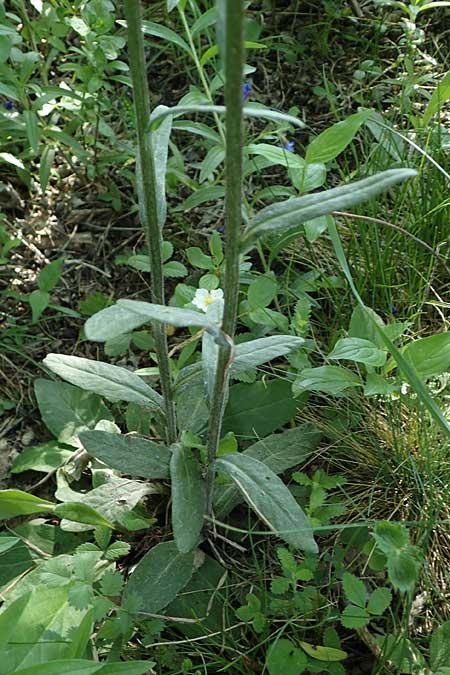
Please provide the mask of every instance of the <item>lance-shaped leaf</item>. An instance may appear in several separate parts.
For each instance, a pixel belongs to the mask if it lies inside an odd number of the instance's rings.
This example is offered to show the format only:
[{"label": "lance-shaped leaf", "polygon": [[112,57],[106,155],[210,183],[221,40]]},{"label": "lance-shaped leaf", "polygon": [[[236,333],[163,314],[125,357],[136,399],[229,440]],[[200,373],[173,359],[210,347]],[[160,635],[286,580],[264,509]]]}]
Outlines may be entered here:
[{"label": "lance-shaped leaf", "polygon": [[206,508],[206,495],[204,479],[202,477],[200,466],[198,462],[190,449],[177,444],[173,448],[170,466],[172,505],[172,525],[176,546],[181,553],[187,553],[192,550],[198,545],[200,533]]},{"label": "lance-shaped leaf", "polygon": [[89,505],[81,502],[67,502],[56,506],[54,510],[54,514],[61,519],[66,519],[74,522],[114,529],[114,525],[110,521],[105,518],[95,509]]},{"label": "lance-shaped leaf", "polygon": [[[166,198],[166,174],[169,143],[172,125],[172,116],[168,116],[163,121],[157,130],[150,132],[150,141],[153,154],[153,158],[155,171],[157,208],[158,214],[158,221],[160,228],[163,228],[166,220],[167,209]],[[165,106],[158,106],[154,112],[165,108]]]},{"label": "lance-shaped leaf", "polygon": [[92,341],[101,342],[113,339],[130,332],[149,322],[148,318],[129,310],[117,304],[99,311],[86,321],[84,328],[87,339]]},{"label": "lance-shaped leaf", "polygon": [[0,520],[7,520],[15,517],[42,512],[51,512],[55,509],[56,504],[37,497],[24,491],[12,489],[8,489],[0,491]]},{"label": "lance-shaped leaf", "polygon": [[44,364],[63,379],[83,389],[97,393],[111,399],[141,403],[150,408],[160,407],[163,398],[138,376],[124,368],[97,361],[67,355],[49,354],[44,360]]},{"label": "lance-shaped leaf", "polygon": [[365,179],[327,190],[307,195],[271,205],[261,210],[248,224],[242,240],[243,247],[248,249],[259,237],[271,234],[280,234],[285,233],[303,223],[314,218],[347,208],[353,205],[367,200],[388,189],[395,184],[415,176],[417,172],[411,169],[395,169],[385,171]]},{"label": "lance-shaped leaf", "polygon": [[237,345],[235,349],[234,358],[230,371],[232,375],[263,364],[281,356],[288,354],[292,351],[300,347],[304,344],[304,339],[300,337],[288,335],[276,335],[262,338],[261,338]]},{"label": "lance-shaped leaf", "polygon": [[216,460],[217,469],[227,474],[235,483],[250,506],[275,534],[293,546],[310,553],[315,553],[319,550],[314,540],[312,529],[304,513],[282,480],[263,463],[253,458],[244,455],[232,454]]},{"label": "lance-shaped leaf", "polygon": [[158,612],[167,606],[185,586],[192,576],[194,569],[194,552],[184,554],[178,551],[175,542],[163,542],[153,547],[139,562],[130,576],[124,595],[125,600],[130,597],[137,596],[140,600],[139,613]]},{"label": "lance-shaped leaf", "polygon": [[[169,115],[174,117],[185,114],[201,113],[212,114],[220,114],[224,115],[226,112],[226,107],[217,105],[202,104],[198,105],[181,105],[161,110],[162,106],[159,107],[159,112],[155,111],[151,114],[150,123],[152,129],[157,128],[163,119]],[[279,122],[284,122],[300,128],[304,128],[305,124],[297,118],[282,112],[268,108],[263,105],[254,103],[244,107],[242,112],[244,117],[249,117],[273,120]]]},{"label": "lance-shaped leaf", "polygon": [[168,478],[171,453],[167,447],[144,438],[133,435],[124,435],[95,430],[81,433],[79,437],[88,454],[100,460],[110,467],[130,475],[146,478],[161,479]]},{"label": "lance-shaped leaf", "polygon": [[[262,462],[276,474],[280,474],[292,467],[302,464],[316,449],[320,439],[320,433],[314,425],[308,423],[279,433],[273,434],[253,444],[243,451],[242,455],[251,457]],[[226,485],[217,485],[215,489],[214,504],[214,513],[219,520],[227,516],[230,511],[242,501],[241,493],[232,482]]]},{"label": "lance-shaped leaf", "polygon": [[118,305],[135,314],[146,318],[147,321],[156,321],[178,327],[202,327],[209,332],[217,339],[223,341],[222,334],[219,324],[213,320],[206,314],[187,309],[178,308],[132,300],[119,300]]}]

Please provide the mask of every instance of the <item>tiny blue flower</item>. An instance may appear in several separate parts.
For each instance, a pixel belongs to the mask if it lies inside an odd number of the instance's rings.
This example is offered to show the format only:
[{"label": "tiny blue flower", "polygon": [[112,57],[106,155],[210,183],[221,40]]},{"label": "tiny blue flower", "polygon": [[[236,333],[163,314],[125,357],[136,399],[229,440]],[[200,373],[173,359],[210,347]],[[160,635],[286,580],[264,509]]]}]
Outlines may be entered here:
[{"label": "tiny blue flower", "polygon": [[224,234],[225,230],[225,225],[221,225],[217,230],[220,234]]},{"label": "tiny blue flower", "polygon": [[295,150],[295,145],[294,141],[289,141],[285,143],[283,147],[286,151],[293,153]]},{"label": "tiny blue flower", "polygon": [[14,109],[14,105],[13,101],[6,101],[4,104],[4,108],[7,110],[11,111]]},{"label": "tiny blue flower", "polygon": [[251,94],[252,89],[250,84],[246,83],[245,83],[243,87],[243,102],[245,103],[249,98]]},{"label": "tiny blue flower", "polygon": [[398,313],[398,309],[396,305],[394,303],[391,307],[391,313],[394,315]]}]

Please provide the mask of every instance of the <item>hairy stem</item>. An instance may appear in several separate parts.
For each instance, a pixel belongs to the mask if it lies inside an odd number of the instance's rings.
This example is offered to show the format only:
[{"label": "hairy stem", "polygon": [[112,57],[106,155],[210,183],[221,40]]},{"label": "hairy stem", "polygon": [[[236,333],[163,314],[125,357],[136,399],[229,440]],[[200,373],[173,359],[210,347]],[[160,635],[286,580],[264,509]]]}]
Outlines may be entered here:
[{"label": "hairy stem", "polygon": [[235,331],[239,289],[239,257],[241,222],[242,188],[242,116],[243,98],[242,94],[244,53],[243,32],[244,9],[241,0],[227,0],[226,7],[225,99],[226,107],[226,156],[225,160],[226,180],[225,213],[225,255],[226,263],[224,288],[225,300],[223,323],[223,330],[229,340],[229,347],[220,347],[209,421],[207,448],[207,513],[211,515],[215,474],[215,462],[220,437],[224,408],[226,404],[229,382],[229,368],[233,355],[233,339]]},{"label": "hairy stem", "polygon": [[[151,295],[153,303],[164,304],[163,260],[162,255],[162,235],[158,220],[155,169],[151,141],[151,132],[146,131],[150,115],[150,101],[145,60],[140,4],[140,0],[125,0],[125,13],[128,30],[128,44],[129,60],[133,86],[137,139],[137,169],[138,191],[142,224],[148,244],[151,272]],[[175,442],[177,436],[175,410],[173,401],[167,340],[164,324],[154,322],[152,326],[154,338],[167,423],[167,439],[169,443]]]}]

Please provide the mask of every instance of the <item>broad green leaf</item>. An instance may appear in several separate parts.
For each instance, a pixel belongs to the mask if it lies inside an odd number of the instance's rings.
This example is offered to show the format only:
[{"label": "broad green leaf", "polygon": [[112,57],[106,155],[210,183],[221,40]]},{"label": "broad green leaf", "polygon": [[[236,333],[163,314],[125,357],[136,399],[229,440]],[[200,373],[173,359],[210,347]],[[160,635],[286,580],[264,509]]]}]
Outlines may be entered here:
[{"label": "broad green leaf", "polygon": [[39,320],[42,314],[48,306],[50,301],[50,296],[48,292],[37,289],[30,293],[29,298],[29,303],[31,307],[32,313],[32,322],[35,323]]},{"label": "broad green leaf", "polygon": [[379,349],[371,341],[359,338],[342,338],[337,342],[332,351],[328,356],[328,359],[335,360],[349,360],[365,364],[371,366],[378,367],[383,366],[386,361],[386,352]]},{"label": "broad green leaf", "polygon": [[[373,325],[384,345],[391,354],[398,366],[409,383],[417,394],[422,403],[447,437],[450,437],[450,424],[439,407],[432,398],[418,375],[394,344],[374,319]],[[329,225],[330,237],[338,260],[352,292],[358,303],[363,311],[366,309],[362,299],[356,287],[348,265],[342,244],[334,222]]]},{"label": "broad green leaf", "polygon": [[340,621],[343,626],[347,628],[354,629],[358,629],[363,627],[367,625],[370,620],[370,616],[365,608],[360,607],[353,605],[348,605],[341,614]]},{"label": "broad green leaf", "polygon": [[[251,457],[262,462],[276,474],[280,474],[290,468],[303,463],[317,448],[320,438],[320,433],[316,427],[308,423],[267,437],[253,444],[241,453],[242,455]],[[240,493],[233,483],[226,485],[217,485],[215,490],[214,511],[218,519],[223,519],[242,499]]]},{"label": "broad green leaf", "polygon": [[368,601],[367,605],[367,609],[370,614],[377,616],[381,616],[386,610],[389,606],[392,600],[392,594],[389,588],[381,587],[374,590],[371,594]]},{"label": "broad green leaf", "polygon": [[77,438],[80,431],[92,428],[101,420],[112,420],[112,415],[99,396],[68,384],[39,378],[35,382],[34,389],[42,419],[49,430],[60,442],[78,447]]},{"label": "broad green leaf", "polygon": [[266,143],[261,143],[257,144],[251,144],[246,147],[246,151],[251,155],[259,155],[270,161],[274,165],[278,164],[289,168],[294,168],[303,170],[305,166],[305,160],[296,154]]},{"label": "broad green leaf", "polygon": [[139,598],[141,602],[139,613],[155,613],[165,608],[188,583],[194,571],[194,556],[192,552],[184,554],[179,552],[175,542],[165,542],[156,545],[141,559],[130,576],[124,595],[125,600],[130,597],[135,596]]},{"label": "broad green leaf", "polygon": [[[172,117],[168,116],[163,121],[157,130],[150,132],[150,139],[151,145],[153,152],[153,156],[155,172],[158,219],[160,227],[163,228],[166,220],[167,209],[166,198],[166,175],[168,152],[172,123]],[[158,106],[155,111],[159,108],[163,108],[166,106]]]},{"label": "broad green leaf", "polygon": [[39,166],[39,175],[40,185],[42,192],[45,192],[47,187],[56,152],[54,147],[47,145],[44,149],[41,155]]},{"label": "broad green leaf", "polygon": [[68,355],[50,354],[44,360],[44,364],[51,370],[72,384],[114,400],[130,401],[144,404],[150,408],[157,408],[161,406],[162,400],[161,396],[149,386],[139,377],[127,369],[101,362]]},{"label": "broad green leaf", "polygon": [[370,308],[366,307],[367,308],[362,307],[358,304],[353,311],[351,317],[349,327],[349,337],[367,340],[373,343],[379,348],[385,347],[384,341],[380,337],[379,333],[376,329],[374,324],[376,324],[384,331],[386,326],[380,316]]},{"label": "broad green leaf", "polygon": [[304,513],[282,480],[263,463],[251,457],[241,454],[225,455],[216,461],[217,469],[227,474],[235,483],[249,505],[275,534],[297,548],[313,554],[319,550],[314,540],[311,527]]},{"label": "broad green leaf", "polygon": [[40,665],[15,671],[15,675],[120,675],[145,675],[156,664],[151,661],[141,661],[115,662],[106,664],[95,661],[90,661],[79,659],[65,659],[62,661],[56,660]]},{"label": "broad green leaf", "polygon": [[64,263],[64,257],[61,257],[56,260],[46,265],[39,273],[37,280],[38,286],[41,291],[51,292],[55,287],[59,281]]},{"label": "broad green leaf", "polygon": [[344,120],[333,125],[324,131],[311,142],[307,148],[305,158],[307,163],[326,163],[336,158],[349,144],[353,139],[360,127],[371,115],[371,111],[362,111],[349,116]]},{"label": "broad green leaf", "polygon": [[40,133],[37,114],[30,110],[24,110],[23,115],[27,132],[28,140],[32,151],[35,156],[38,152]]},{"label": "broad green leaf", "polygon": [[0,613],[0,653],[4,653],[3,652],[10,639],[15,633],[17,624],[21,616],[29,601],[30,601],[31,593],[26,593],[16,600]]},{"label": "broad green leaf", "polygon": [[360,607],[365,607],[367,600],[367,590],[362,580],[350,573],[344,572],[342,580],[343,584],[343,588],[347,599],[352,603]]},{"label": "broad green leaf", "polygon": [[[114,523],[120,523],[122,516],[130,511],[146,496],[156,491],[150,484],[123,478],[113,477],[107,482],[86,493],[79,493],[68,487],[59,488],[54,495],[61,502],[81,502],[91,507],[101,514],[108,521]],[[63,520],[65,528],[69,531],[81,531],[93,529],[92,525],[78,523],[71,521]]]},{"label": "broad green leaf", "polygon": [[290,640],[284,639],[279,639],[269,647],[266,660],[266,666],[270,675],[299,675],[305,671],[308,661],[306,654],[302,650],[297,648]]},{"label": "broad green leaf", "polygon": [[[133,328],[152,321],[156,321],[178,327],[203,327],[217,338],[221,333],[219,325],[211,320],[203,313],[190,310],[148,303],[140,301],[124,300],[119,300],[115,306],[103,310],[87,321],[85,327],[86,337],[91,340],[104,341],[129,330],[119,330],[119,327],[124,329],[127,320],[133,323]],[[117,307],[121,311],[117,314],[119,326],[112,328],[111,324],[115,317],[114,311]]]},{"label": "broad green leaf", "polygon": [[11,548],[13,547],[21,541],[16,537],[10,537],[6,536],[0,538],[0,555],[7,551]]},{"label": "broad green leaf", "polygon": [[328,230],[329,220],[333,217],[330,215],[325,215],[311,220],[304,223],[304,227],[305,235],[307,240],[312,243],[316,241],[320,236],[322,234]]},{"label": "broad green leaf", "polygon": [[92,507],[82,502],[66,502],[55,507],[53,513],[59,518],[81,523],[92,525],[99,527],[106,527],[114,529],[114,525],[107,520]]},{"label": "broad green leaf", "polygon": [[366,201],[396,184],[418,174],[412,169],[395,169],[383,172],[365,179],[320,192],[307,195],[268,206],[261,210],[257,215],[252,218],[246,227],[242,240],[242,245],[244,249],[251,247],[258,238],[265,235],[285,233],[303,223],[314,218],[347,208],[352,205]]},{"label": "broad green leaf", "polygon": [[[31,572],[34,568],[36,563],[36,552],[31,553],[31,551],[21,540],[12,547],[7,548],[0,553],[0,587],[4,587],[12,581],[27,572]],[[20,536],[24,534],[19,532],[20,526],[13,530]],[[1,536],[0,541],[9,540],[12,538]],[[9,594],[6,596],[9,598]]]},{"label": "broad green leaf", "polygon": [[11,473],[16,474],[26,471],[31,470],[47,473],[59,467],[73,454],[73,450],[63,447],[54,441],[50,441],[37,446],[26,448],[16,457],[10,470]]},{"label": "broad green leaf", "polygon": [[297,404],[292,394],[291,383],[286,380],[279,379],[260,381],[251,384],[238,384],[230,387],[229,398],[224,417],[222,429],[224,434],[230,431],[234,432],[236,436],[245,438],[264,437],[293,419],[297,410]]},{"label": "broad green leaf", "polygon": [[430,643],[430,665],[433,670],[450,665],[450,621],[446,621],[437,628],[433,633]]},{"label": "broad green leaf", "polygon": [[247,297],[251,311],[252,310],[269,306],[277,294],[278,289],[278,285],[274,275],[261,275],[250,284],[248,290]]},{"label": "broad green leaf", "polygon": [[175,542],[179,551],[183,553],[188,553],[198,545],[206,508],[206,497],[205,484],[198,459],[194,456],[192,450],[179,444],[173,446],[170,464],[170,469],[172,504],[172,525]]},{"label": "broad green leaf", "polygon": [[366,382],[364,386],[364,396],[384,395],[383,396],[392,394],[396,390],[396,386],[391,382],[387,380],[382,376],[375,373],[369,373],[366,378]]},{"label": "broad green leaf", "polygon": [[296,396],[307,391],[311,391],[327,393],[333,395],[339,395],[348,388],[352,387],[361,386],[361,382],[358,376],[353,372],[345,368],[334,366],[321,366],[323,367],[309,368],[304,369],[296,379],[293,385],[293,391]]},{"label": "broad green leaf", "polygon": [[424,380],[434,376],[438,376],[450,369],[450,332],[443,332],[423,338],[420,338],[409,343],[402,352],[404,358],[414,369],[419,377]]},{"label": "broad green leaf", "polygon": [[225,158],[225,151],[222,146],[213,146],[207,153],[205,157],[202,162],[201,167],[199,178],[200,183],[204,183],[223,162]]},{"label": "broad green leaf", "polygon": [[21,614],[15,627],[13,638],[2,651],[1,672],[6,673],[19,671],[27,668],[36,672],[37,666],[58,659],[64,659],[70,654],[71,646],[71,641],[68,637],[68,633],[79,625],[85,614],[85,610],[77,610],[69,604],[69,593],[74,584],[69,584],[64,586],[48,588],[43,584],[34,589],[29,600]]},{"label": "broad green leaf", "polygon": [[212,270],[215,266],[211,256],[206,255],[199,247],[190,247],[186,249],[186,254],[189,262],[192,266],[197,267],[201,269]]},{"label": "broad green leaf", "polygon": [[164,479],[169,477],[169,465],[171,454],[169,449],[163,445],[135,435],[124,435],[95,430],[81,433],[79,437],[88,454],[100,460],[110,467],[131,475],[145,478]]},{"label": "broad green leaf", "polygon": [[448,71],[437,86],[431,98],[423,115],[422,122],[423,126],[427,126],[429,123],[433,115],[440,110],[445,103],[450,99],[450,71]]},{"label": "broad green leaf", "polygon": [[[170,42],[181,48],[182,50],[186,52],[191,56],[191,51],[188,45],[179,34],[164,25],[150,21],[142,21],[142,26],[144,34],[145,34],[160,38],[165,42]],[[125,21],[116,21],[122,25],[126,25]]]},{"label": "broad green leaf", "polygon": [[314,646],[304,641],[300,641],[300,645],[305,652],[311,657],[320,661],[329,663],[342,661],[348,657],[348,654],[344,651],[340,649],[324,646]]},{"label": "broad green leaf", "polygon": [[37,497],[29,493],[20,490],[10,489],[0,491],[0,520],[6,520],[20,516],[43,512],[51,512],[55,509],[55,504],[46,500]]}]

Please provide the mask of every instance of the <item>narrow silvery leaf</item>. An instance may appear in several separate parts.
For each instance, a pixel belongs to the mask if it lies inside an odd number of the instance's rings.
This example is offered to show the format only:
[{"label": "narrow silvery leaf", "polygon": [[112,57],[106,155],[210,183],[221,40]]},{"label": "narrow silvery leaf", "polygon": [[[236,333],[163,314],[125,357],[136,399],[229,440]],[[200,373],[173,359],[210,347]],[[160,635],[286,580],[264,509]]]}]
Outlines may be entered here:
[{"label": "narrow silvery leaf", "polygon": [[281,479],[263,463],[253,458],[243,455],[232,454],[216,460],[217,469],[227,474],[235,483],[249,505],[276,535],[297,548],[311,553],[315,553],[319,550],[314,540],[312,529],[303,511]]},{"label": "narrow silvery leaf", "polygon": [[[166,186],[166,173],[169,143],[172,125],[172,116],[167,116],[162,122],[157,130],[151,132],[150,136],[155,170],[156,187],[157,189],[156,194],[159,226],[163,228],[166,218],[167,207],[165,194]],[[166,108],[164,106],[158,106],[155,111]]]},{"label": "narrow silvery leaf", "polygon": [[101,342],[113,339],[130,332],[139,327],[149,322],[149,319],[117,304],[99,311],[86,321],[84,328],[87,339],[94,341]]},{"label": "narrow silvery leaf", "polygon": [[177,444],[172,449],[170,468],[172,503],[172,525],[176,546],[181,553],[187,553],[191,551],[198,545],[206,506],[206,496],[204,479],[202,477],[200,465],[190,449]]},{"label": "narrow silvery leaf", "polygon": [[[167,108],[156,114],[152,113],[150,120],[150,124],[152,128],[157,127],[165,117],[169,115],[174,117],[186,114],[200,113],[211,114],[225,114],[226,110],[225,106],[221,106],[205,104],[198,104],[194,105],[183,105]],[[294,126],[300,128],[304,128],[305,124],[296,117],[266,107],[260,104],[252,104],[243,108],[243,116],[257,118],[265,119],[292,124]]]},{"label": "narrow silvery leaf", "polygon": [[279,234],[286,232],[302,223],[317,217],[347,208],[353,205],[367,200],[388,189],[395,184],[417,175],[417,172],[411,169],[395,169],[385,171],[365,179],[320,192],[307,195],[274,204],[263,209],[249,222],[243,237],[243,248],[250,246],[260,237],[270,234]]},{"label": "narrow silvery leaf", "polygon": [[236,374],[251,368],[259,366],[281,356],[288,354],[292,351],[300,347],[304,344],[304,339],[300,337],[287,335],[276,335],[250,341],[236,346],[234,355],[234,359],[230,369],[231,374]]},{"label": "narrow silvery leaf", "polygon": [[110,467],[130,475],[144,478],[161,479],[168,478],[171,453],[167,447],[136,435],[124,435],[95,430],[81,433],[79,439],[89,455],[100,460]]},{"label": "narrow silvery leaf", "polygon": [[[202,338],[202,363],[205,387],[208,395],[211,399],[216,375],[217,363],[219,348],[213,336],[209,333],[205,332]],[[223,301],[216,301],[209,306],[206,313],[206,317],[218,324],[222,321],[223,309]]]},{"label": "narrow silvery leaf", "polygon": [[161,407],[162,397],[150,387],[138,376],[124,368],[97,361],[67,355],[49,354],[44,360],[44,364],[63,379],[81,388],[101,395],[114,400],[130,401],[144,404],[149,408]]},{"label": "narrow silvery leaf", "polygon": [[139,562],[130,576],[125,592],[124,598],[132,596],[138,596],[142,602],[138,613],[158,612],[166,607],[184,587],[189,582],[194,570],[194,552],[184,554],[178,551],[175,542],[163,542],[153,547]]},{"label": "narrow silvery leaf", "polygon": [[[288,469],[304,462],[316,449],[321,435],[317,428],[309,423],[278,433],[273,434],[253,444],[243,451],[242,455],[251,457],[262,462],[271,470],[277,474],[281,474]],[[217,518],[222,519],[237,505],[242,501],[241,495],[234,483],[224,485],[217,485],[215,489],[214,512]]]},{"label": "narrow silvery leaf", "polygon": [[119,300],[118,305],[132,312],[141,317],[145,317],[147,321],[156,321],[178,327],[186,327],[191,326],[198,327],[202,327],[217,338],[220,338],[221,332],[219,324],[209,318],[206,314],[187,309],[184,309],[131,300]]}]

